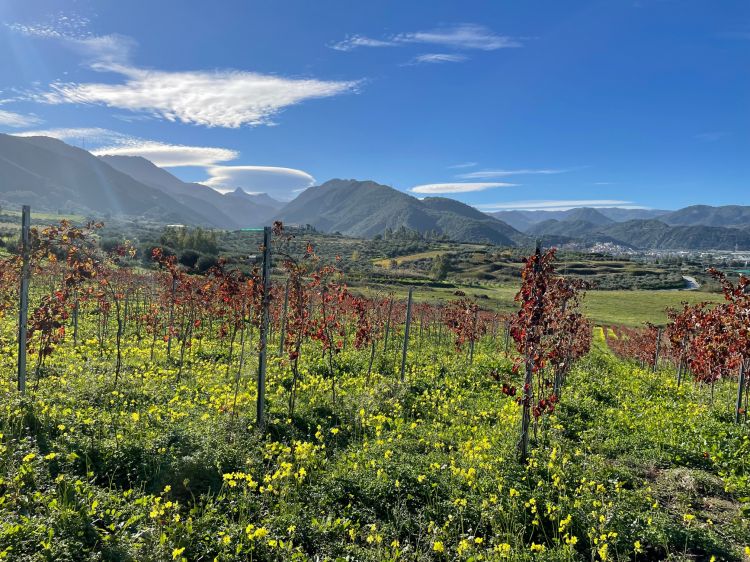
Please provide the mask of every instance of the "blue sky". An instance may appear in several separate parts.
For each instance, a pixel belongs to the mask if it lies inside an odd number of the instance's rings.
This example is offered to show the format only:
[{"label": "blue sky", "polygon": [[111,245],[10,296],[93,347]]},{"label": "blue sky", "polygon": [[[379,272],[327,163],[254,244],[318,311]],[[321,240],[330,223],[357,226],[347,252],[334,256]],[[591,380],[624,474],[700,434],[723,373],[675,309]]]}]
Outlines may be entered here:
[{"label": "blue sky", "polygon": [[371,179],[420,196],[439,193],[489,210],[507,208],[561,208],[582,205],[676,208],[690,204],[750,204],[750,3],[744,0],[460,1],[186,1],[6,0],[0,4],[0,131],[24,135],[42,131],[96,152],[144,155],[185,180],[202,181],[221,191],[237,186],[287,200],[306,187],[335,177]]}]

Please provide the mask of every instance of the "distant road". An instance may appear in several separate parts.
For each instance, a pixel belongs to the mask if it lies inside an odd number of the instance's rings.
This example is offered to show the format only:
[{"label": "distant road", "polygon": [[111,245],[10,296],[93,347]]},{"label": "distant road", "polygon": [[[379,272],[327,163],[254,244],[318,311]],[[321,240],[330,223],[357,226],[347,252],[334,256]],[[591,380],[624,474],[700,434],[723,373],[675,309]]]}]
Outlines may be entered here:
[{"label": "distant road", "polygon": [[698,290],[700,287],[700,285],[694,277],[690,276],[684,276],[683,274],[682,278],[685,280],[686,286],[684,290]]}]

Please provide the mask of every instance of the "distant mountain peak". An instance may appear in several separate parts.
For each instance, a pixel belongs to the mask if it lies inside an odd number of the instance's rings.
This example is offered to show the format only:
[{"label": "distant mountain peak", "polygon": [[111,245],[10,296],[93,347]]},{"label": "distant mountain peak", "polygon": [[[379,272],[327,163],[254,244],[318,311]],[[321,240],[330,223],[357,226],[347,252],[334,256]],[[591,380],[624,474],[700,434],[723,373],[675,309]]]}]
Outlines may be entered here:
[{"label": "distant mountain peak", "polygon": [[566,221],[583,221],[597,225],[604,225],[613,223],[615,221],[608,217],[600,211],[594,208],[588,207],[581,207],[570,211],[565,218]]},{"label": "distant mountain peak", "polygon": [[750,207],[737,205],[727,205],[714,207],[706,205],[692,205],[667,214],[663,216],[663,221],[668,224],[674,226],[700,225],[709,226],[720,226],[725,227],[729,226],[742,227],[750,224]]},{"label": "distant mountain peak", "polygon": [[393,189],[389,186],[384,185],[372,180],[363,180],[339,178],[333,178],[316,187],[323,189],[345,188],[349,187],[353,188],[358,187],[369,187]]},{"label": "distant mountain peak", "polygon": [[247,196],[249,197],[251,195],[242,188],[238,187],[233,190],[234,191],[227,192],[228,195],[241,196]]},{"label": "distant mountain peak", "polygon": [[243,192],[232,195],[228,198],[212,188],[203,184],[184,182],[166,170],[157,166],[147,159],[139,156],[114,156],[102,155],[99,159],[141,182],[151,186],[170,195],[196,211],[209,216],[213,225],[223,228],[232,228],[258,226],[267,222],[279,204],[273,204],[271,200],[266,202]]},{"label": "distant mountain peak", "polygon": [[452,240],[467,242],[486,242],[511,246],[525,237],[502,221],[494,219],[459,201],[439,197],[420,200],[409,194],[370,180],[334,179],[304,191],[281,210],[279,218],[288,223],[310,224],[323,231],[338,232],[354,236],[371,237],[391,230],[406,229],[419,232],[425,235],[445,236]]},{"label": "distant mountain peak", "polygon": [[225,192],[224,197],[228,197],[240,199],[277,210],[283,206],[283,203],[273,198],[266,193],[248,193],[243,187],[236,187],[233,191]]}]

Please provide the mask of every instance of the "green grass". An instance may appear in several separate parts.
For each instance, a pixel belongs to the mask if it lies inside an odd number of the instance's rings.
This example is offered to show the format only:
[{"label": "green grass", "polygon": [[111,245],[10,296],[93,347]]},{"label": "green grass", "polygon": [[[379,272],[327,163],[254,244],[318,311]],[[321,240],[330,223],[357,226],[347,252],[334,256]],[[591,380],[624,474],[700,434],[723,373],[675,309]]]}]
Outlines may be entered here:
[{"label": "green grass", "polygon": [[[49,223],[58,223],[60,220],[65,219],[75,222],[83,222],[87,219],[84,215],[76,214],[61,214],[35,211],[32,207],[31,214],[32,223],[39,221]],[[21,211],[4,209],[0,215],[0,220],[12,223],[16,221],[20,224]]]},{"label": "green grass", "polygon": [[[604,291],[591,290],[587,292],[583,302],[583,307],[586,314],[594,323],[610,325],[642,326],[646,321],[657,325],[664,324],[668,319],[665,311],[667,307],[680,308],[682,302],[696,303],[704,301],[715,302],[721,298],[717,294],[699,291],[658,291],[636,290]],[[517,291],[517,286],[472,286],[460,285],[454,288],[420,286],[414,293],[414,299],[418,302],[446,302],[457,298],[454,293],[461,290],[469,297],[480,297],[478,301],[482,307],[508,313],[518,309],[513,299]],[[355,289],[370,295],[382,295],[392,290],[398,298],[406,299],[408,287],[395,286]]]},{"label": "green grass", "polygon": [[390,259],[388,258],[384,259],[374,260],[373,264],[380,267],[388,268],[393,260],[399,265],[421,259],[433,258],[447,252],[444,250],[430,250],[432,251],[421,252],[409,255],[401,256]]},{"label": "green grass", "polygon": [[646,321],[657,325],[666,323],[667,319],[665,311],[666,307],[680,308],[683,300],[693,304],[703,301],[712,302],[720,300],[720,296],[714,293],[695,291],[589,291],[584,300],[584,309],[587,315],[594,321],[601,324],[618,324],[632,326],[642,326]]},{"label": "green grass", "polygon": [[413,253],[392,258],[376,259],[372,263],[377,266],[387,268],[390,266],[391,262],[395,260],[398,265],[424,259],[430,259],[442,254],[461,255],[469,255],[473,252],[482,251],[486,252],[489,247],[485,245],[464,243],[452,243],[448,244],[436,242],[432,244],[437,246],[437,248],[427,251]]},{"label": "green grass", "polygon": [[[335,402],[318,343],[308,342],[302,351],[302,379],[294,416],[287,409],[289,365],[271,354],[267,381],[268,427],[264,434],[255,429],[254,351],[248,347],[235,394],[235,379],[241,360],[236,346],[233,361],[214,330],[200,326],[201,341],[189,348],[181,375],[160,339],[153,362],[150,357],[150,337],[138,342],[131,322],[126,333],[123,372],[115,385],[111,338],[98,348],[96,314],[91,307],[81,315],[81,345],[64,342],[49,359],[41,380],[30,379],[28,396],[19,398],[9,375],[0,379],[0,488],[0,556],[9,560],[230,561],[342,560],[431,562],[462,561],[708,560],[741,561],[750,536],[747,523],[750,463],[747,428],[731,424],[732,383],[719,383],[712,406],[708,390],[686,384],[677,389],[671,369],[652,373],[613,358],[596,329],[595,351],[576,366],[567,379],[556,413],[542,418],[533,433],[531,461],[519,464],[515,452],[521,410],[515,399],[501,392],[503,382],[519,387],[522,380],[489,337],[479,344],[473,365],[445,339],[439,346],[433,334],[420,341],[415,330],[405,382],[398,382],[397,348],[378,356],[372,376],[365,375],[369,350],[355,351],[351,343],[335,358],[340,368]],[[0,323],[0,366],[7,375],[14,368],[13,321],[8,317]]]}]

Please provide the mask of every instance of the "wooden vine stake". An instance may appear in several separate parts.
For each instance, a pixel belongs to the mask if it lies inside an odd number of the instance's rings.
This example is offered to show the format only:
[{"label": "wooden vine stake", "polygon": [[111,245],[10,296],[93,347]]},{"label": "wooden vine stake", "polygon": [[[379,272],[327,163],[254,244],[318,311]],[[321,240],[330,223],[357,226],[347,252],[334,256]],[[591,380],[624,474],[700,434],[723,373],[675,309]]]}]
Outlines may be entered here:
[{"label": "wooden vine stake", "polygon": [[740,365],[740,369],[739,373],[738,384],[737,398],[735,412],[735,423],[740,423],[743,412],[743,393],[745,385],[745,380],[746,374],[745,367],[745,363],[743,360]]},{"label": "wooden vine stake", "polygon": [[[520,437],[518,445],[518,450],[521,461],[525,463],[528,457],[529,439],[529,433],[531,418],[531,404],[533,400],[533,387],[534,359],[533,346],[527,346],[526,354],[524,362],[525,373],[524,380]],[[531,298],[534,302],[534,308],[535,316],[540,316],[544,300],[544,286],[540,287],[534,286]],[[542,271],[541,262],[542,258],[541,245],[537,242],[534,257],[535,261],[533,266],[536,283]]]},{"label": "wooden vine stake", "polygon": [[176,296],[177,282],[177,276],[172,278],[171,292],[170,303],[169,320],[167,338],[167,357],[171,359],[172,337],[174,329],[174,317]]},{"label": "wooden vine stake", "polygon": [[656,372],[658,366],[660,351],[661,338],[662,334],[662,329],[660,326],[657,330],[654,360],[652,372]]},{"label": "wooden vine stake", "polygon": [[267,348],[269,317],[270,291],[271,279],[270,280],[271,240],[271,227],[264,227],[263,232],[263,251],[262,284],[263,285],[260,336],[259,365],[257,383],[257,405],[256,424],[259,429],[263,430],[265,427],[265,390],[267,363]]},{"label": "wooden vine stake", "polygon": [[472,332],[472,336],[470,340],[470,357],[469,361],[473,365],[476,333],[478,327],[478,323],[479,307],[477,307],[473,318]]},{"label": "wooden vine stake", "polygon": [[383,354],[387,356],[388,354],[388,343],[390,331],[391,318],[392,314],[393,302],[393,298],[392,294],[389,298],[389,303],[386,323],[385,326],[384,342],[383,347]]},{"label": "wooden vine stake", "polygon": [[409,288],[407,303],[405,327],[400,374],[400,378],[402,382],[404,381],[407,355],[410,332],[410,328],[412,307],[413,287]]},{"label": "wooden vine stake", "polygon": [[18,389],[20,393],[24,394],[26,385],[26,373],[27,353],[26,346],[28,322],[29,265],[30,241],[30,206],[25,204],[22,208],[21,249],[22,265],[20,283],[19,330],[18,331],[18,363],[17,367],[18,383]]},{"label": "wooden vine stake", "polygon": [[280,331],[278,355],[282,357],[284,353],[284,349],[286,334],[286,329],[288,310],[289,293],[290,289],[289,283],[291,282],[287,279],[285,287],[285,292],[282,312],[280,320]]}]

